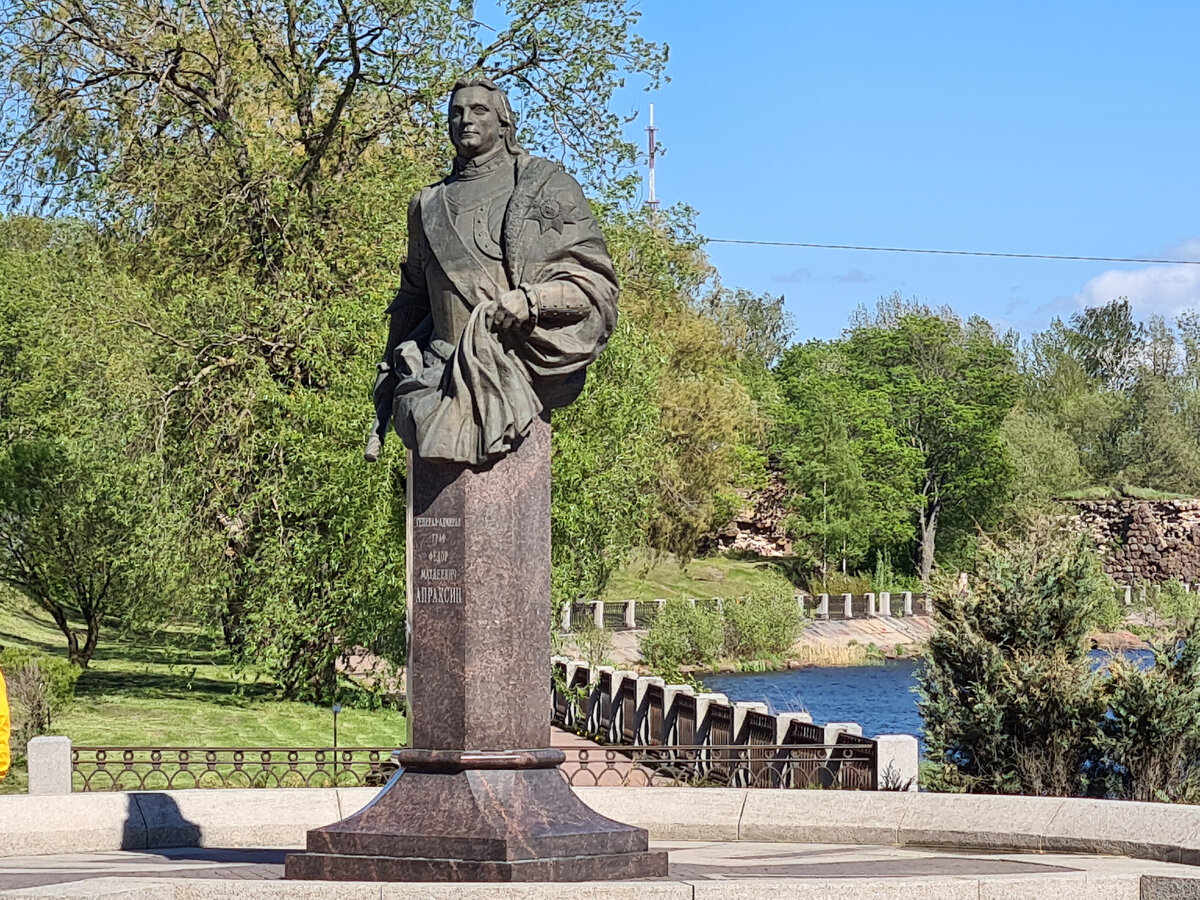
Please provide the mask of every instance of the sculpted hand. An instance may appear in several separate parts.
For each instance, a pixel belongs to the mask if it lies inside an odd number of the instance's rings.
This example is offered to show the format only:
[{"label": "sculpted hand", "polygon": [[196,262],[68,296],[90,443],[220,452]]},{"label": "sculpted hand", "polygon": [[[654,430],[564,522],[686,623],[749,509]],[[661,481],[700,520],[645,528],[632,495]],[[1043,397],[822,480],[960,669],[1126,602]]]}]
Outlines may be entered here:
[{"label": "sculpted hand", "polygon": [[529,299],[525,292],[520,289],[506,291],[500,298],[492,322],[492,331],[501,331],[511,333],[519,330],[529,323],[532,316]]}]

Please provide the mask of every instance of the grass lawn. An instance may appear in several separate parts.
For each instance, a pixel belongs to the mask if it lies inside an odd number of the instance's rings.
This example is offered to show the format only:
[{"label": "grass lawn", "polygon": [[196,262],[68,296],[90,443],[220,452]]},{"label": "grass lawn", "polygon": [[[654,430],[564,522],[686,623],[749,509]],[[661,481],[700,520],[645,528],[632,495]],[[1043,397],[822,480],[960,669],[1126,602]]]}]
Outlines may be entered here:
[{"label": "grass lawn", "polygon": [[[231,666],[227,653],[202,634],[179,631],[166,635],[117,637],[104,634],[90,666],[79,678],[75,701],[53,724],[51,733],[69,736],[76,745],[230,747],[328,747],[332,745],[332,716],[329,708],[274,699],[275,685]],[[65,640],[47,616],[8,593],[0,593],[0,646],[23,646],[65,657]],[[403,745],[406,735],[406,719],[400,712],[358,710],[346,706],[338,718],[339,747],[379,747]],[[24,772],[15,770],[0,787],[2,793],[24,790]]]},{"label": "grass lawn", "polygon": [[774,568],[770,563],[721,557],[695,559],[682,568],[677,559],[671,556],[664,556],[656,560],[646,556],[640,556],[611,576],[601,599],[609,601],[669,599],[680,597],[693,597],[697,599],[709,599],[715,597],[735,597],[764,585]]}]

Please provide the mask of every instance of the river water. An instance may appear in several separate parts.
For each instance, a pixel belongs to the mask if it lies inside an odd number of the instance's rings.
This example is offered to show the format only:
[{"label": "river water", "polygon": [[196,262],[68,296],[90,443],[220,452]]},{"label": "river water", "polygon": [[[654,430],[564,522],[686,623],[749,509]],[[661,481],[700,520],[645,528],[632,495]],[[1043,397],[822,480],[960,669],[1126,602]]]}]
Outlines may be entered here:
[{"label": "river water", "polygon": [[[753,674],[715,674],[703,676],[701,680],[709,690],[724,693],[732,700],[766,702],[772,712],[808,711],[815,723],[858,722],[866,736],[895,733],[911,734],[923,741],[922,721],[916,707],[916,662],[912,660],[891,660],[881,664],[852,667],[821,667]],[[1146,651],[1127,651],[1126,656],[1144,667],[1152,663],[1152,655]],[[1090,653],[1093,667],[1100,668],[1109,657],[1102,650]]]},{"label": "river water", "polygon": [[916,663],[911,660],[891,660],[881,664],[845,667],[815,667],[777,672],[746,674],[715,674],[703,676],[702,681],[709,690],[724,693],[733,701],[765,701],[772,712],[809,711],[815,723],[840,722],[858,722],[865,736],[893,733],[902,733],[920,736],[922,724],[917,711],[914,674]]}]

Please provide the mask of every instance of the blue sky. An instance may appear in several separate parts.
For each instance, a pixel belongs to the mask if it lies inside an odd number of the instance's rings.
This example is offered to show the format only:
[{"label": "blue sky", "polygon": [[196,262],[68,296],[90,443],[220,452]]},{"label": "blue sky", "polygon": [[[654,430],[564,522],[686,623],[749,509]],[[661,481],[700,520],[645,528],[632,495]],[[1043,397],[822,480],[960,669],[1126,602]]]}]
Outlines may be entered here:
[{"label": "blue sky", "polygon": [[[629,134],[642,142],[645,105],[652,100],[666,153],[658,163],[658,195],[665,204],[684,201],[699,211],[699,228],[707,237],[1109,256],[1200,257],[1200,3],[767,2],[763,0],[643,0],[642,35],[671,44],[670,83],[654,94],[629,91],[618,100],[621,111],[644,110]],[[708,245],[725,284],[784,294],[801,338],[836,336],[855,307],[895,291],[1028,332],[1076,309],[1127,294],[1141,315],[1200,305],[1200,266],[1154,267],[1100,263],[938,257],[859,252]]]}]

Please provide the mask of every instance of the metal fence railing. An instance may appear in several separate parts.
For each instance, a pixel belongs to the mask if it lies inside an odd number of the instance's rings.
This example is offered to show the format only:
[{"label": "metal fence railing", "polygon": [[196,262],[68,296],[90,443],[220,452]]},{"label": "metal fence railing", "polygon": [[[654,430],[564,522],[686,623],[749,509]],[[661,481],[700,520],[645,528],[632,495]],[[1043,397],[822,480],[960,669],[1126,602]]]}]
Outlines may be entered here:
[{"label": "metal fence railing", "polygon": [[[840,735],[837,744],[730,744],[569,747],[559,771],[572,786],[675,787],[722,786],[785,789],[877,789],[874,744],[869,741],[843,741]],[[72,765],[75,791],[86,792],[162,790],[205,788],[380,786],[397,770],[389,749],[249,748],[132,748],[74,747]]]},{"label": "metal fence railing", "polygon": [[75,791],[171,790],[199,788],[320,787],[344,787],[382,785],[392,748],[214,748],[72,746],[72,782]]},{"label": "metal fence railing", "polygon": [[875,759],[870,747],[839,745],[720,745],[609,747],[586,748],[570,751],[561,771],[572,786],[679,787],[720,786],[773,789],[834,789],[877,790]]}]

